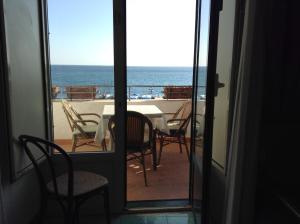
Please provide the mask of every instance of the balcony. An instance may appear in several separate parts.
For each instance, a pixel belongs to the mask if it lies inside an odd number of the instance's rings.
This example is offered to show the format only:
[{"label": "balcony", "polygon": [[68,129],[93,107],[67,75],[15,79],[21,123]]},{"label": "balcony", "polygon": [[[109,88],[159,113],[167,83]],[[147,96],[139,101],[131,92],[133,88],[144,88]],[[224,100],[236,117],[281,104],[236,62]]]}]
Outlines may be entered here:
[{"label": "balcony", "polygon": [[[178,144],[170,144],[164,149],[161,164],[158,166],[157,171],[153,171],[152,166],[152,160],[151,155],[146,156],[146,169],[149,187],[145,187],[144,183],[142,166],[138,163],[134,161],[127,162],[127,197],[128,201],[147,200],[174,199],[187,199],[189,191],[189,163],[187,155],[184,150],[180,154]],[[61,99],[53,99],[53,112],[54,134],[55,142],[63,147],[66,151],[71,152],[72,150],[72,133],[62,108]],[[165,99],[162,97],[157,97],[153,99],[128,99],[127,105],[155,105],[163,112],[166,119],[170,118],[169,113],[175,113],[182,104],[189,99]],[[81,113],[95,113],[101,116],[105,105],[114,105],[114,99],[73,99],[74,100],[68,102]],[[86,146],[76,148],[76,152],[104,152],[100,144],[98,147]],[[205,100],[198,100],[198,108],[203,108],[205,104]],[[187,136],[188,140],[190,139],[190,124],[189,124]],[[198,129],[203,131],[203,126]],[[157,143],[157,149],[159,148],[158,141]],[[203,125],[202,121],[199,125]],[[173,191],[169,191],[171,187]]]}]

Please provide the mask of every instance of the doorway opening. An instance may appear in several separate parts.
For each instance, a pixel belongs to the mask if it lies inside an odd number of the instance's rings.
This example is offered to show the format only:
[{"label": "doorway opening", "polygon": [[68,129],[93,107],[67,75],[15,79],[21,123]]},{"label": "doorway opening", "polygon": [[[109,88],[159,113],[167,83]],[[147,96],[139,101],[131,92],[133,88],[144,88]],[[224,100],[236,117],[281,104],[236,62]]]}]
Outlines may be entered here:
[{"label": "doorway opening", "polygon": [[[151,151],[145,157],[145,174],[143,164],[140,160],[131,160],[127,152],[127,207],[183,207],[189,204],[190,196],[190,169],[191,121],[193,86],[193,73],[194,51],[195,17],[196,0],[175,0],[154,1],[144,0],[140,1],[128,0],[126,24],[127,32],[127,92],[128,96],[127,105],[133,109],[140,112],[149,118],[153,124],[155,138],[152,143],[155,149]],[[206,66],[199,69],[199,83],[198,87],[199,99],[203,102],[198,106],[203,109],[205,100]],[[156,170],[153,164],[153,157],[157,158]],[[144,183],[147,178],[147,185]],[[183,125],[184,121],[188,124]],[[203,55],[207,54],[207,50]]]},{"label": "doorway opening", "polygon": [[[167,205],[183,207],[191,204],[193,198],[197,197],[201,200],[202,192],[191,192],[193,185],[202,187],[202,178],[194,179],[202,175],[202,168],[204,120],[206,92],[207,57],[209,22],[209,0],[200,1],[202,5],[201,16],[201,30],[199,58],[195,59],[195,38],[200,38],[195,33],[195,20],[197,24],[196,0],[158,0],[154,1],[144,0],[140,1],[128,0],[126,17],[127,37],[127,103],[127,109],[139,112],[147,117],[151,122],[154,130],[151,153],[145,156],[145,173],[141,161],[133,160],[127,161],[126,168],[126,198],[128,203],[132,202],[133,207],[140,207],[139,202],[149,202],[151,207],[161,207],[160,201],[167,201]],[[114,59],[113,33],[115,24],[113,22],[113,1],[96,1],[94,6],[82,1],[74,3],[69,0],[61,1],[51,0],[48,5],[49,19],[52,86],[52,99],[54,134],[54,141],[70,152],[114,152],[114,140],[108,126],[110,119],[114,114],[114,94],[115,90],[114,75]],[[74,129],[68,116],[68,112],[73,113],[77,120],[85,116],[94,124],[92,134],[85,130],[85,120],[81,121],[80,125]],[[76,142],[73,135],[80,133],[84,138]],[[196,137],[195,150],[191,149],[192,136]],[[196,124],[192,125],[192,111],[193,107],[196,118]],[[199,169],[191,173],[196,160]],[[196,74],[194,59],[199,61]],[[115,157],[124,156],[117,151]],[[108,165],[103,169],[113,169]],[[62,23],[61,18],[67,19]],[[148,180],[145,184],[145,175]]]}]

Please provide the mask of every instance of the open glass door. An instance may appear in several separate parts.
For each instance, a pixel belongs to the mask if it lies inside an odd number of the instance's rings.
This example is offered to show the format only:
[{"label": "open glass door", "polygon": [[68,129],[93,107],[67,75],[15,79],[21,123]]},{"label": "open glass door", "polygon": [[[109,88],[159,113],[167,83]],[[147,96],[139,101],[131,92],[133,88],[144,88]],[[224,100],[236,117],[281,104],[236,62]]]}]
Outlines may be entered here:
[{"label": "open glass door", "polygon": [[[77,169],[90,170],[106,177],[110,184],[111,212],[121,212],[124,206],[124,180],[123,166],[124,162],[123,153],[125,141],[126,84],[126,80],[125,13],[125,2],[120,0],[105,0],[88,2],[81,0],[77,1],[63,0],[48,0],[49,43],[50,47],[52,92],[51,105],[53,113],[53,122],[54,142],[61,146],[70,154]],[[112,138],[108,125],[110,118],[116,115],[116,139]],[[98,204],[86,209],[88,214],[100,212]],[[59,159],[56,166],[61,166]]]},{"label": "open glass door", "polygon": [[[217,94],[216,90],[223,85],[216,83],[217,77],[216,72],[217,60],[219,21],[219,13],[222,7],[221,1],[201,0],[197,1],[196,14],[195,56],[194,69],[193,119],[192,120],[193,139],[192,146],[192,173],[191,196],[193,209],[196,219],[196,223],[205,223],[212,218],[210,213],[211,209],[211,182],[217,179],[211,176],[212,155],[215,151],[213,142],[216,141],[214,129],[216,125],[215,118],[215,98]],[[202,81],[205,76],[206,90],[201,89]],[[226,150],[226,142],[221,149],[224,151]],[[225,113],[218,108],[220,114]],[[219,203],[219,207],[223,204]]]},{"label": "open glass door", "polygon": [[206,86],[207,82],[206,83],[208,72],[208,55],[210,10],[210,0],[204,0],[202,1],[198,0],[196,7],[196,13],[195,36],[194,54],[193,89],[194,87],[193,98],[192,134],[191,167],[191,195],[190,195],[196,223],[201,223],[201,216],[203,216],[202,203],[206,193],[203,188],[205,184],[204,172],[208,170],[204,166],[204,159],[208,159],[209,154],[208,150],[204,152],[204,137],[205,117],[207,93],[208,87]]},{"label": "open glass door", "polygon": [[[202,223],[213,222],[217,223],[221,222],[223,213],[223,204],[225,188],[226,164],[228,141],[230,123],[229,108],[232,104],[229,93],[234,94],[231,90],[233,86],[231,82],[232,71],[235,28],[236,0],[223,1],[217,1],[203,0],[198,2],[197,8],[198,18],[196,28],[197,36],[196,34],[194,83],[196,83],[195,92],[193,99],[194,105],[193,113],[194,117],[192,124],[194,129],[194,145],[195,150],[193,154],[193,180],[192,195],[194,211],[198,214],[201,208],[201,217],[197,221],[198,224],[202,219]],[[199,89],[201,82],[201,70],[203,63],[206,67],[207,78],[206,82],[205,109],[201,105],[201,90]]]}]

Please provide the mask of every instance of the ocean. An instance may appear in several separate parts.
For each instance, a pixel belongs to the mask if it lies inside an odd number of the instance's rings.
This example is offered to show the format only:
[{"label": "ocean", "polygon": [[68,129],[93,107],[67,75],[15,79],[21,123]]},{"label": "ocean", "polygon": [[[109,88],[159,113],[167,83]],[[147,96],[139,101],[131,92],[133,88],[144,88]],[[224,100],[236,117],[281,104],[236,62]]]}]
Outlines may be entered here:
[{"label": "ocean", "polygon": [[[127,93],[128,95],[130,90],[130,96],[138,96],[151,95],[155,97],[159,97],[162,96],[163,86],[169,85],[184,86],[192,85],[192,81],[193,71],[192,67],[147,67],[129,66],[127,69],[127,83],[128,89]],[[99,86],[98,90],[100,95],[106,95],[113,96],[113,85],[114,81],[113,70],[113,66],[97,66],[75,65],[51,65],[51,74],[52,84],[63,88],[66,86],[74,86],[95,85]],[[199,94],[205,94],[206,74],[206,67],[200,67],[199,79],[198,82],[200,87],[199,90]],[[64,98],[65,96],[63,90],[57,98]],[[138,85],[147,85],[147,87],[136,87]],[[132,87],[132,85],[136,86]]]}]

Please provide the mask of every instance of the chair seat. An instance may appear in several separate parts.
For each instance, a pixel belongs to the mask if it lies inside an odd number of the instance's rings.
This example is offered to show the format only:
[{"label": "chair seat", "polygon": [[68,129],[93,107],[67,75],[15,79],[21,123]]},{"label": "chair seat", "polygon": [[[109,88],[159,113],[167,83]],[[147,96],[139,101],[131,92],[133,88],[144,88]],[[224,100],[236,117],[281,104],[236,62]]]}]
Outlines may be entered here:
[{"label": "chair seat", "polygon": [[165,136],[166,137],[177,137],[179,135],[184,135],[185,133],[185,131],[184,130],[180,130],[176,128],[168,128],[170,129],[165,129],[159,130],[158,134],[161,135]]},{"label": "chair seat", "polygon": [[[74,171],[74,196],[80,196],[98,189],[108,184],[108,180],[104,177],[100,175],[93,173],[85,171]],[[59,195],[64,197],[68,196],[68,174],[66,173],[56,178],[58,189],[58,193]],[[47,184],[47,186],[48,190],[52,193],[54,193],[54,186],[52,181]]]},{"label": "chair seat", "polygon": [[[86,134],[95,134],[98,127],[97,125],[85,125],[81,126],[81,127]],[[73,134],[75,135],[79,135],[82,133],[77,129],[73,131]]]}]

